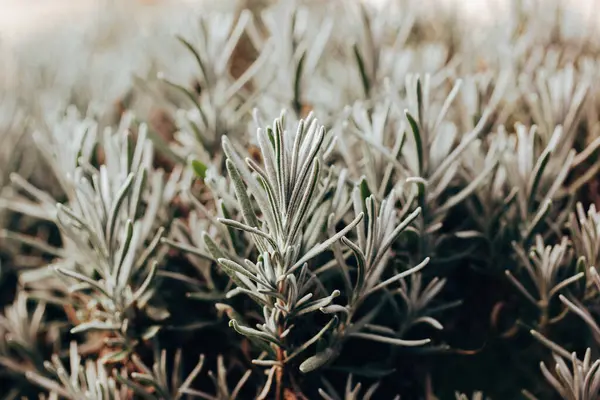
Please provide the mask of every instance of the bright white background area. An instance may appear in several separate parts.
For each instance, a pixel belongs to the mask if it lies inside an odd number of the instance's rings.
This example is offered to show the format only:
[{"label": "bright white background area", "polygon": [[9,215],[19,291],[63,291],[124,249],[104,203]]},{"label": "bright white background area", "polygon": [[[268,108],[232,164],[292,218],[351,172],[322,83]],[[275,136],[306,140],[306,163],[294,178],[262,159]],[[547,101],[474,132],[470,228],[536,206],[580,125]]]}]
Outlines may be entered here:
[{"label": "bright white background area", "polygon": [[[234,0],[0,0],[0,101],[13,98],[16,93],[28,103],[31,99],[53,105],[57,99],[66,98],[66,92],[75,88],[89,92],[91,97],[99,97],[94,93],[101,93],[105,100],[118,98],[130,84],[134,73],[139,76],[152,72],[149,66],[163,63],[167,73],[184,79],[192,73],[193,63],[184,63],[178,46],[172,45],[174,35],[192,24],[193,18],[207,8],[233,9],[238,1]],[[436,9],[448,6],[457,8],[459,14],[475,25],[502,25],[510,0],[418,0],[419,5]],[[560,0],[565,9],[584,18],[575,18],[578,24],[584,22],[600,32],[600,0]],[[363,0],[380,6],[386,0]],[[311,0],[317,3],[333,0]],[[267,0],[247,0],[255,2]]]}]

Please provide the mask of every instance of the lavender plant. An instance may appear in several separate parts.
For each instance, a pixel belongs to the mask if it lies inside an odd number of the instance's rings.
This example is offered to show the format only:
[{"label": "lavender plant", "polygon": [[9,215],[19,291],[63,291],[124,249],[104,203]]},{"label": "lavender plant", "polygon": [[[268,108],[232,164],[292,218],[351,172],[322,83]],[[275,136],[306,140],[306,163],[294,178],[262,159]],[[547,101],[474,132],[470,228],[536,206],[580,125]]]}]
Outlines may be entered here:
[{"label": "lavender plant", "polygon": [[[381,8],[362,3],[299,1],[248,5],[231,12],[216,11],[200,16],[192,26],[172,28],[180,35],[168,43],[188,52],[188,59],[158,74],[158,80],[137,80],[174,125],[162,133],[141,114],[122,112],[116,124],[98,112],[114,88],[78,110],[73,106],[58,114],[44,110],[42,119],[11,125],[7,151],[0,151],[0,286],[7,294],[0,317],[0,385],[9,387],[8,398],[131,399],[260,399],[485,398],[537,398],[592,399],[598,397],[598,298],[600,294],[597,175],[600,170],[596,38],[592,35],[567,35],[569,15],[556,7],[560,19],[534,1],[516,5],[497,26],[472,25],[472,34],[461,14],[408,1],[389,1]],[[198,69],[194,79],[182,72],[191,62]],[[139,86],[126,89],[139,100]]]}]

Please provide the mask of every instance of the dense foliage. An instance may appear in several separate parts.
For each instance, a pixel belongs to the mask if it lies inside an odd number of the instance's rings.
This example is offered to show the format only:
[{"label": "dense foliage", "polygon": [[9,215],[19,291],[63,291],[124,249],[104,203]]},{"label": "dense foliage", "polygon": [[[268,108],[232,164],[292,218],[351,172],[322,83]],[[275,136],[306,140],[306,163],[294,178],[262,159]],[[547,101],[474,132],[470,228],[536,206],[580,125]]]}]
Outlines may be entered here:
[{"label": "dense foliage", "polygon": [[419,12],[407,2],[393,1],[379,9],[356,2],[285,2],[235,13],[210,13],[199,17],[193,36],[172,38],[197,64],[197,80],[185,83],[165,74],[132,89],[120,107],[151,92],[162,107],[162,124],[120,108],[116,122],[73,107],[44,123],[15,113],[0,150],[1,296],[4,310],[0,317],[0,382],[5,398],[130,399],[241,399],[500,398],[591,400],[600,397],[600,274],[600,218],[598,188],[600,165],[599,41],[579,30],[569,31],[564,21],[565,11],[542,2],[515,2],[510,24],[499,30],[473,25],[471,31],[449,13]]}]

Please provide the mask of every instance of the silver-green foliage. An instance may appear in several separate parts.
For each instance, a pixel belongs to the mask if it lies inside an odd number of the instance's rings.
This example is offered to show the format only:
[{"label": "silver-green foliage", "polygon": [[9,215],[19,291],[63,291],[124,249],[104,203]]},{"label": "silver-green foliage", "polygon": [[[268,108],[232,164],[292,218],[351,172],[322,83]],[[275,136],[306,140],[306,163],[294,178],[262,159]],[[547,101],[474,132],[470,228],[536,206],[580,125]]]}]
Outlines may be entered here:
[{"label": "silver-green foliage", "polygon": [[[600,171],[597,104],[598,59],[548,49],[548,27],[533,23],[496,37],[492,47],[458,29],[436,31],[448,21],[427,22],[415,5],[377,9],[347,4],[326,15],[294,1],[267,9],[257,18],[247,9],[239,14],[211,14],[200,18],[196,37],[179,38],[198,66],[199,94],[176,79],[160,78],[184,97],[174,115],[179,129],[171,143],[158,143],[179,161],[170,173],[156,167],[155,150],[145,126],[126,113],[116,131],[105,130],[92,118],[82,118],[72,109],[32,137],[59,186],[38,188],[18,173],[10,175],[12,186],[2,191],[1,208],[42,220],[58,228],[61,245],[51,245],[42,238],[2,229],[2,239],[33,248],[44,257],[33,257],[33,267],[19,273],[20,288],[41,301],[31,316],[23,294],[0,320],[2,334],[0,364],[27,378],[57,396],[78,399],[145,397],[235,399],[252,379],[257,398],[268,398],[286,377],[328,368],[357,341],[367,340],[402,347],[426,345],[438,337],[416,339],[408,334],[417,324],[427,332],[444,330],[444,311],[462,299],[444,297],[446,287],[457,283],[441,277],[458,264],[475,265],[509,282],[537,313],[535,319],[520,322],[546,332],[573,312],[590,326],[592,340],[600,341],[600,330],[589,307],[597,298],[599,219],[595,207],[575,206],[577,193]],[[268,368],[265,375],[246,372],[231,390],[222,356],[218,360],[215,396],[192,388],[204,359],[184,378],[181,351],[175,354],[173,372],[167,366],[166,350],[155,352],[153,367],[147,367],[136,351],[164,329],[173,304],[165,304],[169,279],[185,284],[191,297],[216,306],[217,319],[227,315],[231,327],[251,343],[247,355],[255,365]],[[82,344],[110,348],[97,360],[82,360],[71,345],[69,373],[57,354],[44,366],[36,353],[46,302],[76,310],[67,325],[52,329],[75,334]],[[598,395],[598,366],[587,352],[583,361],[538,333],[533,334],[557,354],[555,375],[543,363],[542,372],[553,388],[565,399],[591,399]],[[241,75],[233,77],[231,66],[244,37],[258,54]],[[330,385],[319,392],[324,399],[376,397],[374,384],[362,395],[349,377],[343,397]],[[185,275],[167,251],[183,252],[198,276]],[[425,25],[445,39],[415,36],[414,31]],[[111,367],[108,362],[131,362],[137,371],[132,373]],[[582,126],[589,130],[593,139],[579,144]],[[273,118],[282,109],[289,109],[268,125],[261,117]],[[9,351],[17,351],[18,364],[8,358]],[[351,30],[350,41],[340,39]]]}]

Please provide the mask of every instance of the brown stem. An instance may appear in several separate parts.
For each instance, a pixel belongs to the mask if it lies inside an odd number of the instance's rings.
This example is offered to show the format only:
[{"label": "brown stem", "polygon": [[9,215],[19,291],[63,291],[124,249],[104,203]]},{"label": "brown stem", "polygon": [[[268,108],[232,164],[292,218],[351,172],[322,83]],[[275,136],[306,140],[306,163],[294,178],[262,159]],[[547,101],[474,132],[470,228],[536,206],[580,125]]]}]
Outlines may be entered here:
[{"label": "brown stem", "polygon": [[549,309],[548,311],[549,304],[548,300],[544,299],[540,301],[540,308],[541,313],[540,318],[538,324],[539,325],[538,329],[541,334],[546,335],[547,333],[547,327],[549,320]]},{"label": "brown stem", "polygon": [[[275,372],[276,391],[275,396],[275,400],[281,400],[283,397],[283,388],[284,362],[285,358],[283,350],[280,346],[277,349],[277,360],[280,364]],[[284,331],[284,327],[280,322],[277,327],[279,339]],[[278,290],[281,294],[284,290],[284,282],[279,282],[278,286]],[[277,300],[280,304],[283,303],[280,299]]]},{"label": "brown stem", "polygon": [[284,358],[283,356],[283,352],[281,348],[277,348],[277,358],[281,363],[281,365],[277,367],[277,369],[275,373],[276,387],[275,399],[277,400],[281,400],[282,398],[283,387],[282,383],[283,377],[283,362]]}]

